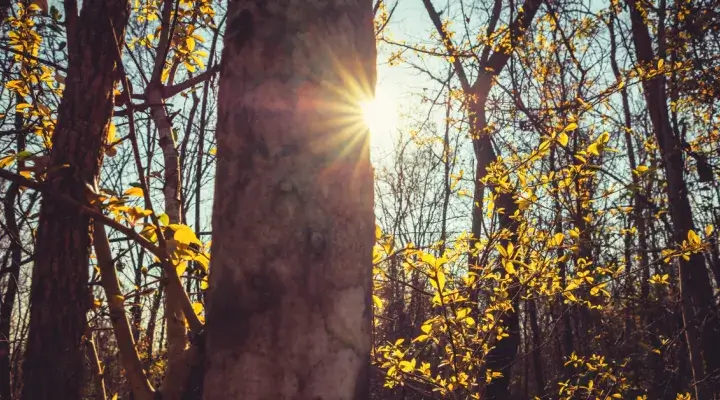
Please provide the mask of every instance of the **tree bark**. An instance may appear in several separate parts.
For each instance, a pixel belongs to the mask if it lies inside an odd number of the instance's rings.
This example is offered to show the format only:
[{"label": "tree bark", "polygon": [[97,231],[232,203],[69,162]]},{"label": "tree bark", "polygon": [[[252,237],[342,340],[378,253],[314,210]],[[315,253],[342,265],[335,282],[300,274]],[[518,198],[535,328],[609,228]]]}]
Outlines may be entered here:
[{"label": "tree bark", "polygon": [[[80,398],[85,382],[83,375],[85,367],[83,339],[86,329],[86,313],[88,309],[90,294],[88,285],[90,234],[89,219],[73,208],[45,196],[42,200],[32,277],[31,294],[30,324],[24,364],[24,383],[22,398],[35,400],[65,398],[72,399]],[[102,151],[113,110],[113,90],[116,74],[116,37],[123,38],[129,12],[129,3],[125,0],[88,0],[84,2],[77,25],[68,30],[76,34],[69,41],[69,65],[65,91],[58,112],[58,122],[52,138],[51,167],[46,178],[56,191],[82,203],[86,203],[86,185],[95,185],[102,158]]]},{"label": "tree bark", "polygon": [[278,0],[263,2],[240,0],[229,4],[219,91],[217,168],[213,217],[213,264],[210,276],[204,399],[368,399],[369,355],[371,344],[371,295],[372,249],[374,241],[373,180],[369,154],[369,133],[362,121],[359,103],[373,95],[376,79],[376,57],[371,0],[328,0],[320,2],[301,0]]}]

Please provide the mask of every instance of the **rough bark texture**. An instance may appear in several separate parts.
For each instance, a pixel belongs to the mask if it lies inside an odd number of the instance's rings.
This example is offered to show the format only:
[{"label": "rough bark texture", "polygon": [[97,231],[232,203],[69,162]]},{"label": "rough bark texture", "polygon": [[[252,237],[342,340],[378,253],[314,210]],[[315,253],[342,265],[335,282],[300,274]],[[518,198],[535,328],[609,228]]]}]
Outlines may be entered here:
[{"label": "rough bark texture", "polygon": [[[86,314],[89,304],[89,290],[87,286],[89,266],[90,231],[88,218],[68,207],[49,198],[42,200],[32,277],[30,321],[28,341],[24,364],[24,384],[22,398],[35,400],[64,398],[79,399],[86,381],[82,375],[85,368],[83,339],[86,329]],[[95,183],[102,157],[101,147],[106,139],[108,124],[112,115],[116,52],[111,20],[118,38],[123,38],[129,10],[127,0],[85,0],[77,25],[70,30],[76,34],[69,41],[69,66],[64,95],[58,111],[58,123],[52,138],[51,167],[47,179],[58,192],[85,203],[85,185]]]},{"label": "rough bark texture", "polygon": [[370,165],[368,129],[363,126],[358,103],[374,91],[376,58],[371,0],[278,0],[265,2],[241,0],[229,4],[219,98],[217,169],[213,223],[213,263],[210,278],[204,399],[366,399],[367,395],[371,321],[371,271],[374,231],[372,170]]}]

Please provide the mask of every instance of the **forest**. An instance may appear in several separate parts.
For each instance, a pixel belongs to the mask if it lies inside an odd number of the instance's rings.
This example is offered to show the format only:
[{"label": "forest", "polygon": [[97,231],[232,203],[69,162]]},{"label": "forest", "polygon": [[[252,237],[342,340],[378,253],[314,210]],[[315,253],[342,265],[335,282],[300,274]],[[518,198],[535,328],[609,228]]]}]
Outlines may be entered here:
[{"label": "forest", "polygon": [[557,399],[720,400],[720,0],[0,0],[0,400],[96,399],[101,400],[284,400]]}]

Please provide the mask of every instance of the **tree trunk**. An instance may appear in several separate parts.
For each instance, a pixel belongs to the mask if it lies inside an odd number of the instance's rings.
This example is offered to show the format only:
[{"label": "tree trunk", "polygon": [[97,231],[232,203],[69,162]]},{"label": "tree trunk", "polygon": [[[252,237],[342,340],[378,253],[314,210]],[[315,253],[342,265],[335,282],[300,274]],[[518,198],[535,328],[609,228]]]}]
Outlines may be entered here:
[{"label": "tree trunk", "polygon": [[[9,187],[4,200],[4,211],[10,244],[9,248],[10,256],[10,266],[8,270],[7,286],[0,307],[0,400],[12,400],[11,376],[11,359],[10,339],[12,316],[16,299],[22,254],[22,243],[20,229],[15,213],[16,204],[19,204],[20,186],[13,182]],[[24,123],[22,112],[16,112],[14,120],[15,129],[19,132],[16,140],[17,152],[25,151],[26,143],[25,133],[20,132]],[[24,160],[18,160],[18,172],[25,166]],[[17,105],[24,102],[22,96],[16,95]]]},{"label": "tree trunk", "polygon": [[374,241],[373,183],[367,127],[363,125],[359,104],[374,92],[376,55],[371,0],[327,0],[319,3],[296,0],[253,1],[241,0],[229,4],[219,95],[217,165],[213,222],[213,264],[210,277],[204,399],[368,399],[369,354],[371,345],[371,289],[372,249]]},{"label": "tree trunk", "polygon": [[[30,322],[27,348],[24,363],[24,384],[22,398],[35,400],[64,398],[79,399],[85,382],[83,374],[85,367],[83,339],[86,329],[86,314],[89,304],[90,293],[88,285],[90,234],[89,220],[73,209],[43,197],[40,215],[32,276]],[[102,151],[113,110],[113,93],[117,53],[115,36],[122,41],[129,12],[129,3],[125,0],[85,0],[76,26],[67,29],[75,34],[69,38],[69,64],[65,90],[58,112],[58,122],[52,138],[51,167],[46,179],[58,192],[71,197],[82,203],[86,202],[86,184],[95,185],[102,158]]]},{"label": "tree trunk", "polygon": [[[678,262],[683,321],[691,369],[695,386],[696,396],[699,400],[712,398],[711,384],[706,378],[706,373],[715,373],[720,365],[720,347],[716,345],[720,336],[720,328],[717,316],[711,314],[716,308],[713,298],[710,280],[703,255],[695,252],[688,260],[680,258]],[[693,215],[688,196],[684,173],[684,164],[681,146],[671,127],[666,99],[664,75],[660,74],[652,78],[643,80],[643,88],[653,127],[662,157],[667,181],[667,193],[673,227],[673,238],[678,245],[687,239],[689,230],[694,230]],[[652,43],[648,27],[645,23],[635,0],[627,0],[631,16],[633,39],[638,59],[643,65],[656,64]]]},{"label": "tree trunk", "polygon": [[0,306],[0,399],[5,400],[12,400],[11,378],[10,347],[10,332],[13,309],[18,288],[18,282],[22,252],[22,246],[20,233],[15,214],[15,208],[16,202],[19,192],[19,184],[12,183],[7,192],[4,203],[6,223],[10,240],[9,253],[10,251],[10,266],[8,269],[7,287]]},{"label": "tree trunk", "polygon": [[[538,322],[536,299],[528,299],[526,303],[529,313],[532,342],[532,356],[534,375],[536,386],[536,395],[540,397],[544,397],[545,388],[544,367],[541,359],[543,349],[540,328]],[[524,378],[529,381],[529,376]]]}]

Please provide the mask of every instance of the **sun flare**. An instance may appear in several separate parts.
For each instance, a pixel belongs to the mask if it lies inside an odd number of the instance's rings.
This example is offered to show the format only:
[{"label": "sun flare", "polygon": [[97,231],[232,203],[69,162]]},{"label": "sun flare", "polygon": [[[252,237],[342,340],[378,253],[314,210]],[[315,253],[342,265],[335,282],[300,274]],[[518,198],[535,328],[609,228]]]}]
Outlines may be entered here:
[{"label": "sun flare", "polygon": [[372,144],[376,146],[385,146],[390,144],[390,135],[394,132],[397,127],[397,117],[398,107],[397,102],[393,95],[388,91],[377,87],[375,97],[373,100],[361,103],[364,122],[370,130]]}]

